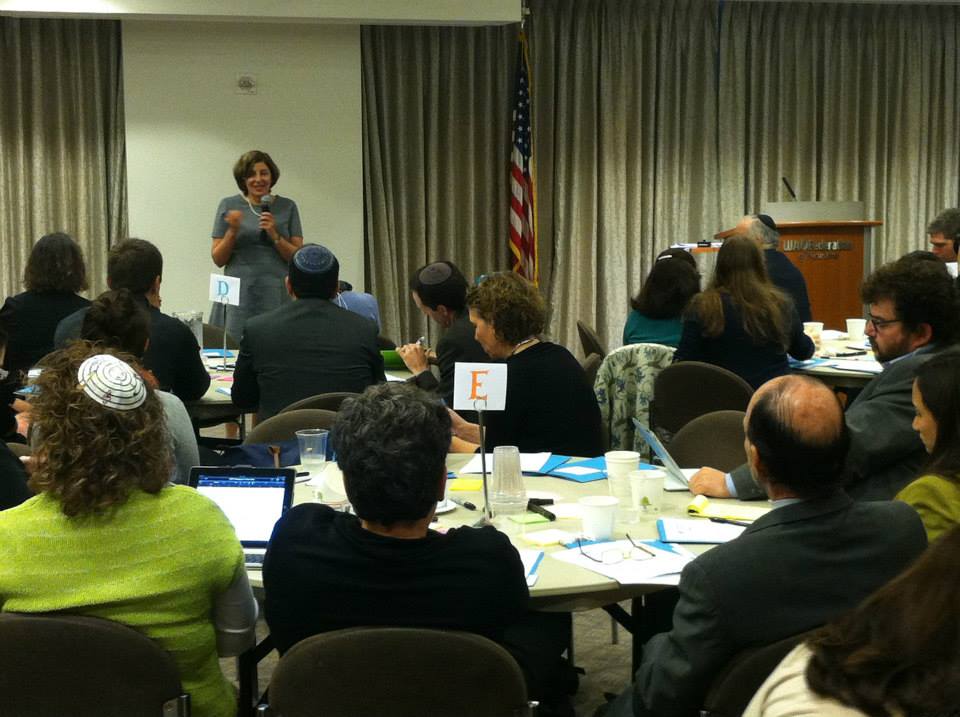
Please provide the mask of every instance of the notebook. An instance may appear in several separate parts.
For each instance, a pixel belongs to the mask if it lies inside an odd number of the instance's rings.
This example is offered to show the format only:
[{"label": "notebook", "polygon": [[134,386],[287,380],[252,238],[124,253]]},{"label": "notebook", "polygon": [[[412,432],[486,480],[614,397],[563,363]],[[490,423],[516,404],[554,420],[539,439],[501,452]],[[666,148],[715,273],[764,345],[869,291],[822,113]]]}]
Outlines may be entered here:
[{"label": "notebook", "polygon": [[636,429],[640,434],[663,464],[663,468],[668,477],[665,483],[665,490],[687,490],[689,486],[688,475],[692,475],[692,473],[685,474],[667,451],[654,432],[643,426],[634,416],[632,420]]},{"label": "notebook", "polygon": [[218,505],[232,524],[244,549],[245,563],[248,567],[261,568],[266,548],[276,522],[292,504],[295,476],[295,468],[212,467],[196,466],[191,469],[189,484]]}]

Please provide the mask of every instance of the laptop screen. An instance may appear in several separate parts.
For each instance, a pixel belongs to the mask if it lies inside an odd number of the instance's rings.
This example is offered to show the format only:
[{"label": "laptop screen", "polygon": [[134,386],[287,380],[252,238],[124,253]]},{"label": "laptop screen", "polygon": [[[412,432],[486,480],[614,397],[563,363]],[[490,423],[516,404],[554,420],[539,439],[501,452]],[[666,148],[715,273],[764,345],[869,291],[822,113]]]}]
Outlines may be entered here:
[{"label": "laptop screen", "polygon": [[244,547],[264,547],[269,540],[276,522],[291,504],[295,471],[291,469],[219,468],[193,467],[190,484],[218,505],[234,527],[238,538]]}]

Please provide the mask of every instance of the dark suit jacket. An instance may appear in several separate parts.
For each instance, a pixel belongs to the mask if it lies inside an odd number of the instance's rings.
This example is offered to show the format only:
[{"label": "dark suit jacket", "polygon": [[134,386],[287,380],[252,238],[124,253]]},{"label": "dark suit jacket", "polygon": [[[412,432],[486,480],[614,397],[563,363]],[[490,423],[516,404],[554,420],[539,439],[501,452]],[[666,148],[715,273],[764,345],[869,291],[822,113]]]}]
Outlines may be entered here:
[{"label": "dark suit jacket", "polygon": [[[882,373],[868,383],[847,410],[844,416],[852,439],[845,466],[846,491],[857,500],[889,500],[918,475],[926,456],[922,443],[912,427],[914,409],[911,399],[912,385],[918,368],[939,350],[934,346],[924,346],[911,355],[887,365]],[[746,465],[731,472],[738,496],[742,499],[762,498],[765,494],[753,480]]]},{"label": "dark suit jacket", "polygon": [[[149,311],[151,321],[149,343],[143,358],[143,365],[153,373],[162,389],[173,393],[183,401],[191,401],[201,398],[209,387],[210,379],[200,355],[200,348],[191,330],[181,321],[165,314],[148,303],[145,297],[137,297]],[[56,348],[62,348],[70,341],[80,337],[86,308],[62,319],[57,327],[54,339]]]},{"label": "dark suit jacket", "polygon": [[35,365],[39,359],[54,349],[54,334],[60,320],[90,304],[87,299],[72,293],[62,292],[41,292],[27,291],[8,298],[0,310],[0,323],[7,331],[9,338],[3,367],[12,373],[24,371]]},{"label": "dark suit jacket", "polygon": [[805,279],[799,269],[787,258],[785,254],[776,249],[770,248],[764,250],[765,262],[771,282],[786,293],[792,298],[801,322],[811,321],[811,311]]},{"label": "dark suit jacket", "polygon": [[235,372],[232,393],[233,403],[246,410],[257,410],[262,421],[294,402],[313,395],[330,392],[362,392],[367,386],[385,380],[383,359],[376,345],[377,328],[375,323],[323,299],[304,298],[248,320],[245,326]]},{"label": "dark suit jacket", "polygon": [[644,646],[642,662],[633,687],[633,714],[663,717],[689,717],[696,714],[716,674],[738,653],[752,646],[761,646],[817,627],[846,612],[903,570],[925,549],[927,541],[920,518],[910,506],[898,502],[856,503],[839,490],[829,496],[777,508],[755,522],[739,538],[706,552],[683,569],[671,632],[656,635]]},{"label": "dark suit jacket", "polygon": [[27,486],[28,475],[21,461],[9,448],[6,443],[0,442],[0,511],[20,504],[34,495]]}]

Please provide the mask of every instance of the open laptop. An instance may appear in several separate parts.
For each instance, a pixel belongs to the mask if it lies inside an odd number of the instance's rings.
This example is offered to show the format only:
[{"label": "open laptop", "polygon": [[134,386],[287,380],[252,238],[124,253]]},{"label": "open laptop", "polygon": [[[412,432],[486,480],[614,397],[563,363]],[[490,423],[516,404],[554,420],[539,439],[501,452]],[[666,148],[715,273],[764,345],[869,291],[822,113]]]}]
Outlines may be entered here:
[{"label": "open laptop", "polygon": [[262,568],[263,557],[275,524],[280,517],[292,504],[295,476],[295,468],[214,467],[196,466],[191,468],[189,484],[218,505],[232,524],[243,547],[246,567]]},{"label": "open laptop", "polygon": [[[689,480],[687,475],[677,464],[654,432],[645,427],[634,417],[632,420],[636,429],[660,460],[667,475],[664,488],[669,491],[680,491],[689,489]],[[688,471],[691,475],[696,469]]]}]

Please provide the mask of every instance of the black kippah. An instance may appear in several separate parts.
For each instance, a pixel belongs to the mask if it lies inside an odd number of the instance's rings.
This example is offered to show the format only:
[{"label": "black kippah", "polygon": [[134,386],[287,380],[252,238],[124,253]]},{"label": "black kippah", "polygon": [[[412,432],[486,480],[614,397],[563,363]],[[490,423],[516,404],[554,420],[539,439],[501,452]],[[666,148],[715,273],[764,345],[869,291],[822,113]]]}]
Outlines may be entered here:
[{"label": "black kippah", "polygon": [[777,231],[777,227],[775,222],[769,215],[763,214],[759,214],[755,217],[765,225],[772,230]]},{"label": "black kippah", "polygon": [[443,262],[435,262],[424,267],[420,272],[418,278],[421,284],[426,285],[435,285],[443,282],[450,278],[452,274],[452,270],[450,266]]}]

